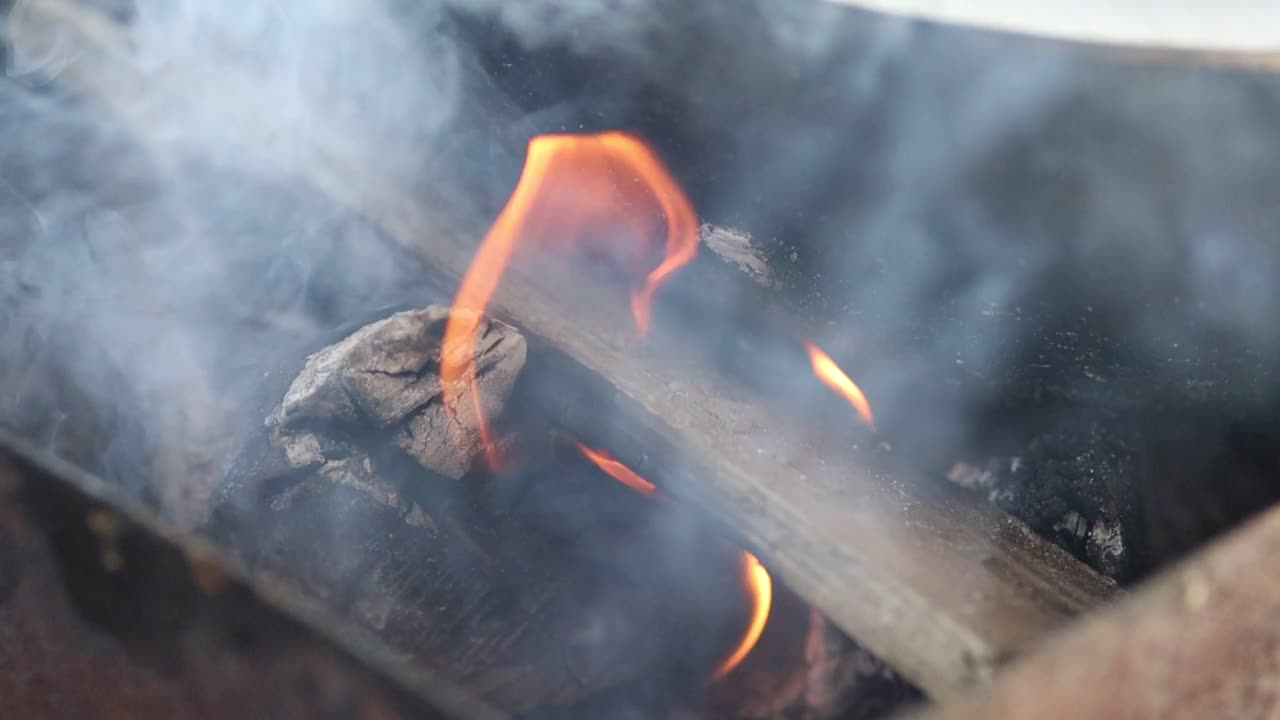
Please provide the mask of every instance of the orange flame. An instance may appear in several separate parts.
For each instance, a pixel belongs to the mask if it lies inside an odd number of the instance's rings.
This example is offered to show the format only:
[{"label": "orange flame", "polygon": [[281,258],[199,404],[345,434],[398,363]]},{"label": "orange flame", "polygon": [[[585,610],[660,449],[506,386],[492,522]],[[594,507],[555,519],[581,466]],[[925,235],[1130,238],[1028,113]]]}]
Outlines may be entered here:
[{"label": "orange flame", "polygon": [[629,247],[610,247],[637,267],[653,255],[651,244],[665,225],[664,257],[631,294],[631,310],[641,336],[649,332],[653,294],[672,273],[692,260],[699,245],[696,216],[689,201],[656,154],[638,138],[618,131],[593,135],[549,135],[536,137],[529,143],[526,164],[514,192],[482,242],[461,283],[443,341],[441,371],[445,403],[456,416],[460,396],[468,387],[491,467],[500,463],[475,386],[474,349],[480,318],[518,246],[529,241],[553,245],[579,242],[592,233],[611,239],[640,238]]},{"label": "orange flame", "polygon": [[595,450],[575,441],[578,448],[584,455],[603,471],[626,486],[647,497],[655,497],[657,493],[657,487],[637,474],[625,465],[615,459],[608,453],[602,450]]},{"label": "orange flame", "polygon": [[874,419],[870,405],[863,392],[826,353],[811,342],[802,341],[809,355],[814,373],[826,385],[847,400],[865,423],[874,427]]},{"label": "orange flame", "polygon": [[[742,569],[744,586],[752,600],[752,610],[750,622],[744,635],[734,650],[717,668],[712,676],[712,680],[720,679],[737,667],[750,653],[758,641],[767,623],[772,603],[772,581],[770,575],[753,554],[742,551]],[[575,440],[578,450],[602,470],[626,486],[648,497],[657,497],[657,488],[605,451],[592,449]]]},{"label": "orange flame", "polygon": [[720,665],[712,676],[713,681],[723,677],[736,667],[747,657],[758,641],[766,626],[771,608],[772,596],[772,581],[768,572],[751,552],[742,551],[743,578],[745,586],[753,601],[752,616],[746,632],[733,653]]}]

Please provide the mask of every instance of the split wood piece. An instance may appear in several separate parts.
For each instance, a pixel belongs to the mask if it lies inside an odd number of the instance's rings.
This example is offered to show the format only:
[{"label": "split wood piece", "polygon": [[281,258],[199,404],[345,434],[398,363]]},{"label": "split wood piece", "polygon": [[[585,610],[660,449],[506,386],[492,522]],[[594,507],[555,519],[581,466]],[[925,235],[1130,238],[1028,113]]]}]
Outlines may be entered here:
[{"label": "split wood piece", "polygon": [[[1001,512],[930,479],[875,472],[868,452],[822,457],[805,440],[803,424],[760,406],[751,392],[728,384],[680,339],[657,337],[637,347],[622,293],[597,287],[588,279],[547,268],[536,278],[511,272],[500,287],[492,313],[560,351],[617,402],[606,426],[595,414],[560,403],[566,426],[585,429],[584,440],[614,449],[621,459],[738,532],[772,572],[864,645],[930,693],[942,696],[989,677],[996,667],[1030,647],[1049,631],[1114,594],[1113,585]],[[379,145],[376,137],[340,137],[308,153],[278,152],[270,139],[245,133],[243,141],[257,162],[272,162],[372,221],[397,242],[417,251],[437,283],[454,285],[472,260],[470,240],[483,234],[486,218],[466,215],[469,200],[440,194],[432,198],[393,174],[401,149]],[[141,140],[165,137],[152,126],[167,103],[194,91],[160,74],[146,72],[131,54],[125,29],[104,30],[101,18],[52,0],[29,3],[27,15],[47,9],[44,30],[78,36],[80,53],[63,68],[59,81],[109,110]],[[254,78],[234,76],[229,68],[223,82],[253,88]]]},{"label": "split wood piece", "polygon": [[1274,572],[1275,559],[1280,553],[1280,508],[1275,508],[1159,575],[1112,608],[1071,627],[1007,670],[988,688],[920,717],[924,720],[1117,717],[1168,720],[1216,717],[1249,718],[1275,717],[1280,708],[1280,575]]}]

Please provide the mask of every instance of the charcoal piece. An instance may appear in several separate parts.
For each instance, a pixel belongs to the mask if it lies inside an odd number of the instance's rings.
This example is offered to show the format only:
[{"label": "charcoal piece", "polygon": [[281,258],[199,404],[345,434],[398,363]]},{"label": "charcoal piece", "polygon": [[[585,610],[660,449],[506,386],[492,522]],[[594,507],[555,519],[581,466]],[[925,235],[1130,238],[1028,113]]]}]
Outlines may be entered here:
[{"label": "charcoal piece", "polygon": [[[450,309],[434,305],[423,310],[405,311],[366,326],[341,341],[310,356],[276,410],[267,419],[272,444],[282,450],[289,465],[296,468],[324,467],[328,463],[349,458],[354,452],[349,434],[370,429],[390,430],[394,443],[424,468],[455,479],[464,475],[484,448],[480,425],[470,401],[450,410],[444,403],[440,374],[441,340]],[[475,352],[475,387],[487,418],[499,415],[527,356],[524,338],[511,326],[492,320],[481,320]],[[346,464],[336,472],[346,473],[351,465]]]}]

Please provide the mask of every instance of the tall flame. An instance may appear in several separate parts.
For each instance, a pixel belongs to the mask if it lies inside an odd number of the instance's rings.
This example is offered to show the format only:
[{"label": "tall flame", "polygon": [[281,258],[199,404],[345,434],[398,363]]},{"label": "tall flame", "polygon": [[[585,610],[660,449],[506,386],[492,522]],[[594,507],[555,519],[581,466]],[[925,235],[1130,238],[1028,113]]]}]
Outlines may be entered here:
[{"label": "tall flame", "polygon": [[[638,138],[618,131],[592,135],[549,135],[536,137],[529,143],[526,164],[514,192],[483,241],[461,282],[443,340],[441,370],[445,404],[456,413],[461,394],[469,389],[490,465],[497,466],[500,461],[475,388],[474,350],[480,318],[518,246],[525,244],[565,245],[583,242],[590,234],[612,241],[614,254],[624,256],[635,269],[657,254],[652,247],[661,233],[665,233],[661,261],[645,275],[631,294],[631,312],[642,337],[650,328],[652,299],[657,289],[673,272],[693,260],[698,247],[697,218],[689,201],[656,154]],[[640,240],[626,247],[617,247],[619,239]]]},{"label": "tall flame", "polygon": [[[751,617],[746,631],[732,653],[718,666],[712,676],[712,681],[724,677],[742,662],[750,653],[758,641],[768,621],[772,600],[772,581],[768,572],[752,553],[743,550],[741,554],[743,583],[752,601]],[[657,497],[657,488],[605,451],[592,449],[575,441],[580,452],[606,473],[628,487],[648,497]]]},{"label": "tall flame", "polygon": [[846,399],[865,423],[874,427],[874,419],[869,402],[862,391],[827,354],[811,342],[802,341],[809,355],[814,373],[823,383]]}]

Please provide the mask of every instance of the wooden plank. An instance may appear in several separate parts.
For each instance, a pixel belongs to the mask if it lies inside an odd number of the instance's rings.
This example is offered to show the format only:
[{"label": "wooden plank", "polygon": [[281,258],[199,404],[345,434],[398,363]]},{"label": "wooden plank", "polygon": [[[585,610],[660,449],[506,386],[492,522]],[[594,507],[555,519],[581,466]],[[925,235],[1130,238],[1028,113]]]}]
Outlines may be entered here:
[{"label": "wooden plank", "polygon": [[1152,580],[1117,605],[1074,626],[1010,668],[989,688],[923,716],[929,720],[1119,717],[1129,718],[1192,719],[1211,717],[1275,717],[1280,708],[1280,577],[1272,570],[1280,548],[1280,508],[1274,508]]},{"label": "wooden plank", "polygon": [[[729,384],[683,338],[658,331],[648,344],[636,345],[622,294],[555,269],[508,276],[495,299],[494,313],[561,354],[564,368],[613,401],[612,423],[576,414],[572,402],[559,406],[560,420],[570,427],[597,427],[596,443],[628,448],[626,461],[737,532],[775,574],[862,643],[932,694],[943,695],[988,677],[995,668],[1074,615],[1110,597],[1112,585],[1002,513],[930,479],[879,469],[875,452],[818,450],[792,416],[767,410],[749,390]],[[398,242],[414,249],[442,283],[455,282],[470,262],[471,239],[479,236],[485,220],[465,212],[465,198],[430,198],[407,177],[397,177],[398,148],[380,146],[375,138],[318,138],[312,152],[279,154],[268,138],[252,137],[253,122],[245,122],[244,151],[313,186],[372,221]],[[158,136],[151,124],[169,102],[193,91],[159,71],[147,75],[131,58],[126,32],[65,1],[43,0],[32,4],[20,31],[78,33],[80,54],[63,69],[59,80],[109,109],[142,140]],[[251,88],[256,79],[228,72],[220,81]]]}]

